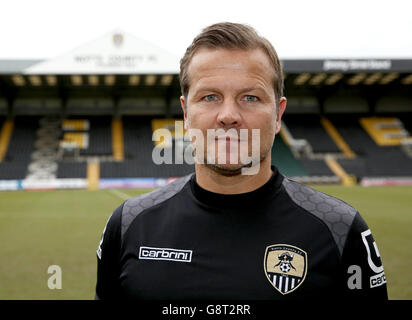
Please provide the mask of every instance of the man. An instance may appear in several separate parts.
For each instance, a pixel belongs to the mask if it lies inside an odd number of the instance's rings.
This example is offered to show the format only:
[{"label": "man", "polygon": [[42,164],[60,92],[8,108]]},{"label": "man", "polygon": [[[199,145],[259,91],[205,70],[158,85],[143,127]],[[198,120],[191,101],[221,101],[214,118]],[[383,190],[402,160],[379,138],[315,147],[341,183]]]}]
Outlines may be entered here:
[{"label": "man", "polygon": [[[219,23],[204,29],[188,48],[182,60],[180,77],[182,92],[181,103],[183,110],[186,129],[200,132],[194,143],[197,161],[194,174],[181,178],[159,189],[124,202],[111,216],[104,231],[98,250],[98,275],[95,298],[106,299],[128,298],[137,299],[280,299],[335,298],[339,297],[387,299],[386,281],[380,256],[369,229],[356,210],[342,201],[290,180],[283,176],[271,163],[271,150],[275,135],[280,129],[282,115],[286,107],[286,100],[282,91],[283,85],[282,72],[277,54],[271,44],[248,26],[231,23]],[[213,139],[206,139],[208,130],[219,132]],[[248,149],[236,148],[246,141]],[[258,139],[251,133],[259,129]],[[218,162],[222,151],[226,158]],[[239,155],[231,158],[238,161],[227,161],[233,154]],[[222,132],[230,132],[226,137]]]}]

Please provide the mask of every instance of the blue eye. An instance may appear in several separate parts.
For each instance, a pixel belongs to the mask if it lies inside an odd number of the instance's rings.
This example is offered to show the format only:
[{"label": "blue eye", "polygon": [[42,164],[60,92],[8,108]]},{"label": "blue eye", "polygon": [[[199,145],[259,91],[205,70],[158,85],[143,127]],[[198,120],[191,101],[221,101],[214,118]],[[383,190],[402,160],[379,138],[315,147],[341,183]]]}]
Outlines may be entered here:
[{"label": "blue eye", "polygon": [[208,95],[203,98],[204,100],[209,102],[212,101],[216,101],[217,99],[216,95]]},{"label": "blue eye", "polygon": [[248,102],[257,102],[258,100],[259,99],[255,96],[249,95],[247,95],[243,98]]}]

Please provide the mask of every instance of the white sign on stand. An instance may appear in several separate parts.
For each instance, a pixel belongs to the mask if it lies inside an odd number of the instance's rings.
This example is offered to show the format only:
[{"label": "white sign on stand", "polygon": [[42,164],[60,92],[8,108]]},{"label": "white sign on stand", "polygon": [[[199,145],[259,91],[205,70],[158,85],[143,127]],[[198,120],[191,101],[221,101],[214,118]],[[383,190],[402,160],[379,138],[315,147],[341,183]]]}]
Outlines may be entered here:
[{"label": "white sign on stand", "polygon": [[27,74],[175,74],[179,73],[179,58],[172,54],[142,39],[137,38],[125,32],[116,30],[101,37],[68,53],[50,60],[44,61],[29,67],[23,72]]}]

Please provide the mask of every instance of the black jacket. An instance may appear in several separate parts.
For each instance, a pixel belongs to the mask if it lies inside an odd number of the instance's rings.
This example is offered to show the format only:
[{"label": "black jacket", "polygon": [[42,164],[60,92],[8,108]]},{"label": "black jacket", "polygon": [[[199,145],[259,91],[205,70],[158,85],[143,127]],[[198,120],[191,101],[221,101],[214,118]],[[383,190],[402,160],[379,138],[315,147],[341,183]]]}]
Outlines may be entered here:
[{"label": "black jacket", "polygon": [[243,194],[225,195],[208,192],[196,184],[195,173],[179,179],[150,193],[125,201],[112,215],[108,221],[97,252],[98,267],[96,299],[183,299],[190,300],[219,299],[260,300],[283,299],[335,299],[341,297],[352,298],[387,299],[386,280],[376,244],[367,225],[356,210],[344,202],[286,178],[273,167],[274,174],[266,184],[257,190]]}]

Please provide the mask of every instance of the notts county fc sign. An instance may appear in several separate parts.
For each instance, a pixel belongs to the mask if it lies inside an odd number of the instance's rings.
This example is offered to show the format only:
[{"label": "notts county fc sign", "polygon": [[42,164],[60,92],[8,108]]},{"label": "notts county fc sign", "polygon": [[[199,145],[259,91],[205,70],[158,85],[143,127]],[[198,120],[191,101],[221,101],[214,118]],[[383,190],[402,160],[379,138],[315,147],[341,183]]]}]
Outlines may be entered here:
[{"label": "notts county fc sign", "polygon": [[289,293],[297,289],[302,284],[305,279],[307,271],[307,255],[305,251],[293,246],[285,244],[277,244],[266,247],[266,250],[264,260],[264,270],[267,278],[274,288],[284,295]]},{"label": "notts county fc sign", "polygon": [[53,74],[179,74],[179,58],[156,46],[142,39],[137,38],[127,33],[117,30],[108,33],[103,36],[54,59],[43,61],[26,69],[25,73],[46,74],[50,73]]}]

